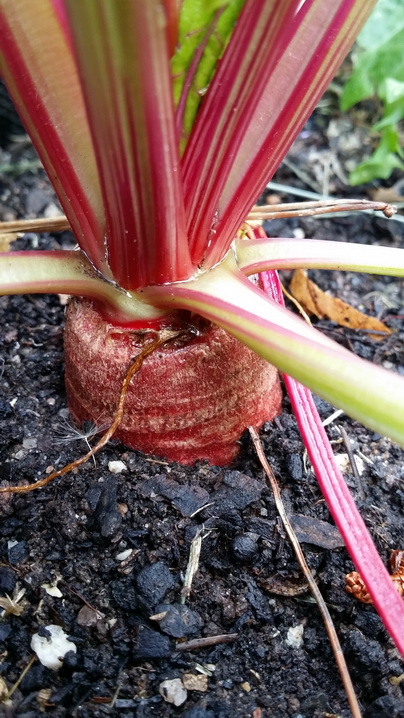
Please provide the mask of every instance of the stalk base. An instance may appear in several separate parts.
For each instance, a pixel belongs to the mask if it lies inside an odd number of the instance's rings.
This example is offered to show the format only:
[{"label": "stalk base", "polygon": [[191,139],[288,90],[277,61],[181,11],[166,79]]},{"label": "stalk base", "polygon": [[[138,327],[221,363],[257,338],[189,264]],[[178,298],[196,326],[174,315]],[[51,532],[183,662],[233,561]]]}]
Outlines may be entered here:
[{"label": "stalk base", "polygon": [[[259,427],[279,413],[282,395],[277,370],[220,328],[198,318],[190,325],[188,314],[185,324],[191,331],[160,348],[146,358],[140,371],[133,378],[126,398],[124,416],[115,437],[131,448],[185,464],[192,464],[200,458],[217,465],[227,465],[237,454],[239,437],[249,425]],[[106,322],[89,300],[72,300],[67,311],[65,337],[66,385],[70,411],[77,424],[89,419],[99,425],[111,422],[117,406],[122,383],[131,360],[151,337],[150,331],[128,331]]]}]

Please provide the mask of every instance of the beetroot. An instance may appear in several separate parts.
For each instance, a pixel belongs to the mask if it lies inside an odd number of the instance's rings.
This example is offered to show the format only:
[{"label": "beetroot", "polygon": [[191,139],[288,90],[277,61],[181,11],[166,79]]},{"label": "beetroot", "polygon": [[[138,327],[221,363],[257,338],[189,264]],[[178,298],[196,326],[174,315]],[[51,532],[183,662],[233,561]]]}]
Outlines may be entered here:
[{"label": "beetroot", "polygon": [[[194,463],[198,459],[207,459],[211,464],[226,465],[236,456],[240,436],[249,425],[259,427],[279,413],[281,405],[281,390],[277,370],[220,328],[193,316],[192,331],[162,347],[146,358],[139,373],[133,377],[126,399],[124,417],[115,436],[129,447],[186,464]],[[131,360],[151,338],[150,330],[130,330],[115,327],[104,319],[90,300],[73,300],[67,310],[65,340],[66,384],[70,411],[77,422],[91,420],[98,424],[111,423],[118,401],[122,382]]]}]

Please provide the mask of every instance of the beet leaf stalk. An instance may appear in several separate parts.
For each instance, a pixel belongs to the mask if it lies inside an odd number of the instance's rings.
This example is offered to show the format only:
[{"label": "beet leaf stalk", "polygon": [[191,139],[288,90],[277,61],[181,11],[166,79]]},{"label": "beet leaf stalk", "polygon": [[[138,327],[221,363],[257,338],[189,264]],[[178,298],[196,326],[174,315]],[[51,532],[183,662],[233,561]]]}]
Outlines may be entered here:
[{"label": "beet leaf stalk", "polygon": [[[48,291],[75,294],[68,311],[66,335],[66,369],[69,406],[76,420],[108,421],[116,408],[115,379],[118,388],[132,355],[142,349],[152,327],[187,325],[189,340],[163,349],[157,363],[149,356],[128,394],[128,410],[121,423],[121,438],[135,448],[189,463],[201,457],[221,463],[232,460],[243,427],[260,425],[280,410],[280,391],[275,366],[375,430],[404,445],[404,379],[353,356],[272,300],[247,277],[255,272],[299,266],[350,269],[403,276],[404,252],[395,249],[346,247],[341,243],[268,239],[243,241],[238,234],[243,221],[321,96],[372,9],[375,0],[228,0],[220,3],[185,0],[0,0],[0,70],[59,198],[80,247],[79,252],[9,252],[0,256],[0,292],[7,294]],[[386,613],[388,604],[394,607],[396,625],[403,626],[403,611],[385,577],[379,582],[380,560],[367,573],[365,564],[375,553],[332,465],[323,444],[313,445],[318,423],[306,394],[300,396],[312,424],[307,428],[296,400],[297,413],[330,508],[380,612],[400,648],[404,648]],[[362,539],[366,546],[361,552],[354,544]],[[260,403],[259,412],[252,416],[250,409]]]},{"label": "beet leaf stalk", "polygon": [[[357,509],[338,466],[330,443],[309,390],[290,376],[284,373],[283,378],[301,434],[305,446],[321,489],[331,514],[343,538],[348,551],[353,561],[370,592],[373,601],[386,627],[400,651],[404,654],[404,621],[403,600],[396,590],[391,590],[391,578],[379,556],[365,524]],[[260,283],[264,291],[279,304],[283,304],[283,296],[277,273],[272,271],[260,274]]]}]

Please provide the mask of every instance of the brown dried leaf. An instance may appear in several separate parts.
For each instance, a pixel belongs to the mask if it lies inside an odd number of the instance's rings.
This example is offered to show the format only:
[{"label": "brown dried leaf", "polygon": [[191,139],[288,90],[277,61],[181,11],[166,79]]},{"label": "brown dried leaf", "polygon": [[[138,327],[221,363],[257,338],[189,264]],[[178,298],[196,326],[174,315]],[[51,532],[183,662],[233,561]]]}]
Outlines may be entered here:
[{"label": "brown dried leaf", "polygon": [[309,585],[305,579],[292,580],[276,574],[259,583],[263,589],[269,593],[284,596],[297,596],[306,593],[310,590]]},{"label": "brown dried leaf", "polygon": [[21,234],[11,233],[0,233],[0,253],[1,253],[9,251],[10,245],[11,243],[21,236]]},{"label": "brown dried leaf", "polygon": [[19,616],[23,613],[25,606],[20,604],[19,602],[25,594],[25,589],[15,590],[13,597],[10,597],[7,593],[5,597],[0,597],[0,608],[5,610],[3,616],[12,615]]},{"label": "brown dried leaf", "polygon": [[[375,317],[369,317],[338,298],[332,297],[320,289],[315,283],[308,279],[306,271],[298,268],[293,275],[290,286],[290,290],[293,295],[307,313],[313,314],[319,318],[326,318],[331,320],[342,326],[358,329],[376,330],[387,334],[391,334],[389,328]],[[382,337],[374,336],[372,338],[378,340]]]},{"label": "brown dried leaf", "polygon": [[394,186],[388,188],[384,187],[380,187],[374,190],[370,190],[370,194],[373,200],[374,201],[392,203],[400,202],[404,201],[404,198],[400,192],[399,194]]}]

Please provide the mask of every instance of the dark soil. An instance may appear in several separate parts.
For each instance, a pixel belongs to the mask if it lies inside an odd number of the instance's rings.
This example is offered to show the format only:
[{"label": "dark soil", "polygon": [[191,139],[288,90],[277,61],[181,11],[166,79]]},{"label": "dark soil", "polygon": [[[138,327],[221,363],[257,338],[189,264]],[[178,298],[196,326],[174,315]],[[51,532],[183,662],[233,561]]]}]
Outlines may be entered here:
[{"label": "dark soil", "polygon": [[[60,625],[75,644],[78,653],[68,652],[60,672],[53,672],[35,660],[9,700],[0,707],[0,715],[33,718],[40,715],[89,717],[120,716],[141,718],[182,715],[187,718],[275,718],[349,717],[349,709],[317,606],[305,588],[301,573],[276,513],[273,499],[247,435],[235,465],[224,469],[200,464],[190,469],[151,459],[112,442],[97,458],[41,490],[24,495],[0,496],[0,595],[16,598],[22,589],[21,615],[5,614],[0,622],[1,659],[0,693],[16,684],[32,657],[31,637],[41,626]],[[307,461],[287,398],[282,415],[261,432],[265,450],[281,487],[283,499],[299,533],[307,559],[332,614],[366,718],[404,717],[403,674],[404,668],[373,607],[360,604],[344,592],[344,575],[353,569]],[[0,298],[2,392],[0,400],[0,478],[2,485],[33,482],[85,453],[88,445],[66,423],[68,416],[63,380],[63,297],[40,295]],[[337,422],[346,429],[363,470],[359,487],[348,466],[345,476],[385,562],[392,549],[403,548],[404,452],[385,439],[342,415]],[[362,356],[404,374],[404,300],[402,286],[396,280],[351,274],[312,272],[313,279],[339,297],[385,320],[395,333],[378,343],[363,333],[338,328],[330,322],[317,322],[324,331]],[[299,227],[309,236],[400,246],[404,237],[403,224],[359,215],[333,220],[313,220],[273,223],[270,232],[288,236]],[[48,214],[55,211],[53,195],[41,169],[17,177],[0,176],[0,219]],[[158,690],[163,680],[180,678],[192,673],[200,690],[188,690],[186,701],[178,709],[165,701]],[[179,604],[192,541],[200,531],[203,538],[199,569],[184,607]],[[68,233],[52,236],[26,235],[13,245],[19,249],[72,247],[72,239]],[[231,643],[184,651],[184,642],[220,634],[238,634]],[[338,454],[347,454],[335,423],[328,428]],[[286,167],[279,179],[302,186]],[[290,645],[294,628],[302,628],[301,645]],[[334,409],[319,399],[318,408],[325,419]],[[111,461],[123,461],[124,471],[115,475]],[[13,160],[30,149],[13,146]],[[306,142],[318,143],[309,127]],[[49,585],[57,586],[61,595],[53,595]],[[165,612],[160,621],[149,618]]]}]

